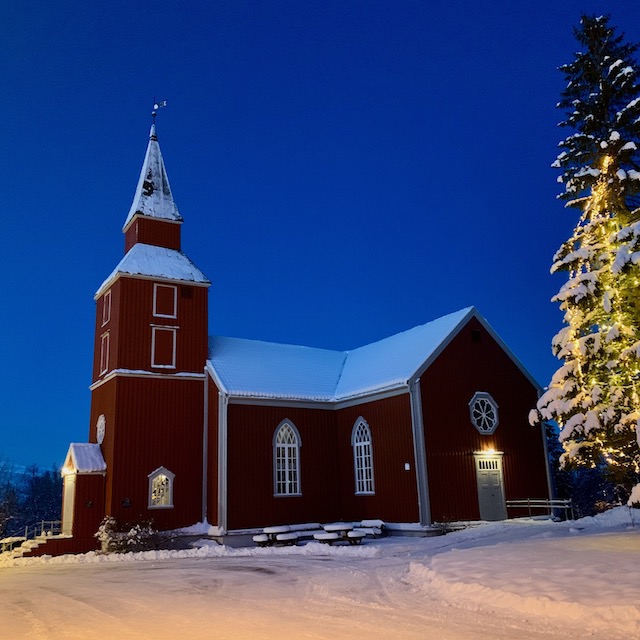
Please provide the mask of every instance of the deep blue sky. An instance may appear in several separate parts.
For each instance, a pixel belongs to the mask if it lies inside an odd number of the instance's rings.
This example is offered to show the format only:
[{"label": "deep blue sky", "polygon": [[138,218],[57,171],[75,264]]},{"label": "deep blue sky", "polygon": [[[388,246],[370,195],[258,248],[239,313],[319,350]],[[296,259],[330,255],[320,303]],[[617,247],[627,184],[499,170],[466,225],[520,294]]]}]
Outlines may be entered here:
[{"label": "deep blue sky", "polygon": [[555,126],[563,115],[554,108],[564,82],[556,67],[572,59],[576,46],[571,33],[582,12],[608,13],[631,41],[640,41],[640,8],[635,0],[504,2],[484,0],[266,0],[31,2],[0,2],[0,162],[4,277],[1,284],[2,411],[0,415],[0,456],[17,464],[61,464],[70,441],[87,441],[95,291],[123,255],[122,226],[131,202],[146,147],[153,96],[170,103],[158,116],[158,133],[176,202],[183,216],[183,249],[212,280],[210,333],[342,349],[353,348],[474,304],[543,386],[556,368],[549,341],[561,325],[561,314],[549,300],[563,281],[548,275],[552,256],[576,221],[557,199],[556,173],[549,167],[563,132]]}]

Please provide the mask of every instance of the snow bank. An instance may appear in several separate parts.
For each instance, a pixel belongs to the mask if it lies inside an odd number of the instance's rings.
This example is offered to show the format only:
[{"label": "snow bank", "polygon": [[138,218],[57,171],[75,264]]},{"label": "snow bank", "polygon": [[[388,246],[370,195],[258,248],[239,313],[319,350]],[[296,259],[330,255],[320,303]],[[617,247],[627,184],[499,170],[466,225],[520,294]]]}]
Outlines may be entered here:
[{"label": "snow bank", "polygon": [[194,548],[186,550],[155,550],[140,552],[102,554],[97,552],[53,557],[47,555],[31,558],[13,558],[8,555],[0,557],[0,567],[7,567],[27,565],[61,565],[107,563],[121,563],[201,558],[232,557],[256,557],[289,555],[304,556],[336,556],[358,558],[372,558],[379,555],[380,551],[377,547],[368,545],[356,546],[331,546],[313,541],[301,546],[259,548],[259,547],[233,548],[204,539],[195,543]]}]

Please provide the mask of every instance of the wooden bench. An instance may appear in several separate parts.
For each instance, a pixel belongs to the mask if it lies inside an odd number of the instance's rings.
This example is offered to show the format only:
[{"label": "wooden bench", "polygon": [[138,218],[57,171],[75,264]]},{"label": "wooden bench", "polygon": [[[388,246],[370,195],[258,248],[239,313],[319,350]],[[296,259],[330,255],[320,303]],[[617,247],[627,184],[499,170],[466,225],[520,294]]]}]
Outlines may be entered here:
[{"label": "wooden bench", "polygon": [[387,532],[385,523],[381,520],[377,519],[366,519],[358,523],[354,527],[354,532],[361,532],[374,538],[386,536]]},{"label": "wooden bench", "polygon": [[319,523],[307,523],[305,524],[300,524],[277,526],[268,526],[263,528],[263,532],[252,537],[253,541],[259,546],[264,547],[272,546],[277,544],[282,545],[295,545],[300,540],[313,538],[314,534],[323,531]]}]

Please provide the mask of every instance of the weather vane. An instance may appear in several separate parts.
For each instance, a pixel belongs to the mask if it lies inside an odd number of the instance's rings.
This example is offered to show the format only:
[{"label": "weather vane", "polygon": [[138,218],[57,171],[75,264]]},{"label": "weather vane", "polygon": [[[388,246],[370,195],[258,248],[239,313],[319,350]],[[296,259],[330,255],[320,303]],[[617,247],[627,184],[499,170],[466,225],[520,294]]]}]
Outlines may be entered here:
[{"label": "weather vane", "polygon": [[154,101],[153,108],[152,112],[153,124],[155,124],[155,119],[157,114],[157,110],[159,109],[167,106],[167,100],[157,101],[156,100],[154,96]]}]

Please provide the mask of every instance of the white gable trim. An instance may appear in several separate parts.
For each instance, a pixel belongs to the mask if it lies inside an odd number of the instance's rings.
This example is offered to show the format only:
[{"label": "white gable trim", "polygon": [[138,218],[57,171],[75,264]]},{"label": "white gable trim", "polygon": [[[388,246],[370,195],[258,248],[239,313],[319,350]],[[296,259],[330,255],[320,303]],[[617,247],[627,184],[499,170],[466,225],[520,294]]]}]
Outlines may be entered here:
[{"label": "white gable trim", "polygon": [[93,443],[71,443],[63,466],[61,472],[63,476],[72,474],[83,475],[105,475],[107,466],[101,451],[100,445]]},{"label": "white gable trim", "polygon": [[476,318],[487,332],[491,336],[527,379],[535,388],[539,393],[542,388],[532,375],[488,323],[475,307],[471,307],[469,311],[460,321],[434,351],[430,356],[414,374],[409,381],[411,385],[416,379],[421,377],[425,372],[441,354],[472,318]]}]

